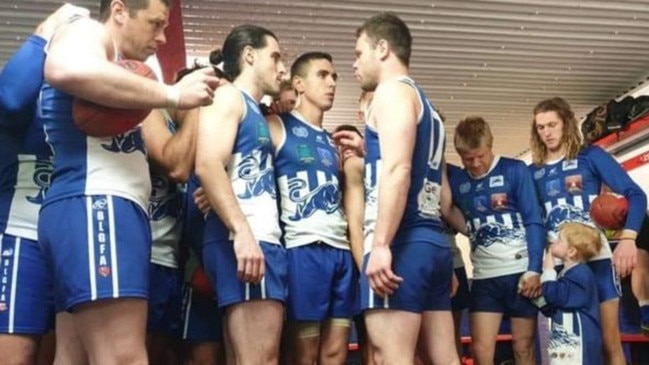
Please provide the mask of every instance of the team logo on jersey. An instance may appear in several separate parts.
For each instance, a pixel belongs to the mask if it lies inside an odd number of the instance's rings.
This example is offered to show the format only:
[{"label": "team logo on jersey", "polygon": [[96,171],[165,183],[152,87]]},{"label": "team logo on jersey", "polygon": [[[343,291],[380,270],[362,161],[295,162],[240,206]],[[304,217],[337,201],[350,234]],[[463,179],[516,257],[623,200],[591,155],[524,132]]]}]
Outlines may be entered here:
[{"label": "team logo on jersey", "polygon": [[307,129],[305,127],[301,126],[295,126],[293,127],[292,128],[292,132],[295,136],[300,138],[304,138],[308,137],[309,133]]},{"label": "team logo on jersey", "polygon": [[111,271],[110,267],[108,266],[103,265],[98,268],[98,272],[102,277],[106,277],[110,275]]},{"label": "team logo on jersey", "polygon": [[485,189],[484,184],[484,182],[481,182],[477,184],[475,190],[477,192],[481,191]]},{"label": "team logo on jersey", "polygon": [[333,213],[339,210],[340,206],[340,193],[338,185],[332,181],[328,181],[318,187],[312,191],[308,191],[308,182],[296,177],[288,180],[288,195],[291,201],[296,203],[294,214],[288,217],[291,221],[298,221],[310,217],[318,210],[323,211],[327,214]]},{"label": "team logo on jersey", "polygon": [[503,211],[507,209],[508,201],[507,194],[505,193],[499,193],[495,194],[492,194],[491,197],[491,208],[497,211]]},{"label": "team logo on jersey", "polygon": [[487,196],[483,195],[478,196],[474,197],[473,202],[474,208],[479,212],[484,212],[488,210]]},{"label": "team logo on jersey", "polygon": [[581,175],[572,175],[566,177],[564,182],[565,184],[565,188],[569,193],[574,194],[579,194],[582,192],[582,188],[583,184]]},{"label": "team logo on jersey", "polygon": [[296,146],[297,150],[297,157],[300,162],[304,164],[312,164],[315,160],[315,156],[311,146],[310,146],[306,144],[300,144]]},{"label": "team logo on jersey", "polygon": [[562,170],[565,171],[574,170],[578,168],[578,160],[567,160],[562,162]]},{"label": "team logo on jersey", "polygon": [[257,139],[257,143],[260,145],[265,146],[271,143],[270,132],[268,127],[265,121],[261,121],[257,123],[256,127]]},{"label": "team logo on jersey", "polygon": [[464,194],[468,193],[471,189],[471,183],[469,182],[468,182],[461,184],[459,187],[459,192],[463,194]]},{"label": "team logo on jersey", "polygon": [[490,177],[489,183],[489,187],[492,188],[496,187],[500,187],[504,186],[504,179],[503,175],[496,175],[498,176],[494,176]]},{"label": "team logo on jersey", "polygon": [[552,179],[554,180],[547,181],[545,185],[546,195],[550,197],[556,196],[557,195],[561,193],[561,187],[560,180],[558,179]]},{"label": "team logo on jersey", "polygon": [[417,197],[418,201],[418,205],[419,215],[425,218],[438,218],[440,215],[440,196],[441,186],[437,183],[426,179]]},{"label": "team logo on jersey", "polygon": [[[262,158],[262,151],[258,150],[252,153],[241,160],[236,170],[239,178],[245,181],[245,192],[237,196],[242,199],[247,199],[268,193],[272,198],[276,198],[276,189],[272,164],[270,160],[270,154],[265,154]],[[260,161],[263,157],[264,161]]]},{"label": "team logo on jersey", "polygon": [[479,246],[487,248],[496,243],[506,244],[512,242],[520,242],[525,240],[525,231],[522,229],[517,229],[498,222],[489,222],[480,226],[471,237],[472,249],[473,250]]},{"label": "team logo on jersey", "polygon": [[534,179],[538,180],[544,177],[546,172],[545,168],[541,168],[540,170],[535,171],[533,175]]},{"label": "team logo on jersey", "polygon": [[35,163],[35,168],[33,174],[32,179],[35,185],[40,189],[38,193],[34,196],[30,196],[26,197],[27,201],[34,204],[41,205],[44,200],[47,191],[50,185],[52,172],[53,172],[53,166],[51,160],[48,158],[38,158]]},{"label": "team logo on jersey", "polygon": [[558,234],[559,227],[566,222],[576,222],[588,225],[593,226],[588,213],[582,209],[568,204],[558,204],[548,211],[546,221],[546,228],[549,234],[554,233],[554,235]]},{"label": "team logo on jersey", "polygon": [[317,143],[321,143],[323,144],[325,143],[324,139],[322,135],[316,135],[316,141]]},{"label": "team logo on jersey", "polygon": [[92,209],[95,210],[102,210],[106,209],[107,203],[108,205],[107,199],[102,198],[97,200],[92,203]]},{"label": "team logo on jersey", "polygon": [[2,257],[10,257],[12,256],[14,251],[13,250],[12,248],[9,248],[2,251]]},{"label": "team logo on jersey", "polygon": [[317,148],[318,155],[322,164],[328,167],[334,164],[334,156],[331,152],[331,151],[324,148],[317,147],[316,150]]},{"label": "team logo on jersey", "polygon": [[142,137],[140,128],[138,128],[117,136],[113,136],[110,144],[102,144],[102,147],[106,150],[110,152],[119,153],[124,153],[128,154],[139,151],[143,154],[146,154],[145,146]]},{"label": "team logo on jersey", "polygon": [[553,167],[549,169],[548,176],[552,176],[557,174],[558,173],[557,168],[558,167]]}]

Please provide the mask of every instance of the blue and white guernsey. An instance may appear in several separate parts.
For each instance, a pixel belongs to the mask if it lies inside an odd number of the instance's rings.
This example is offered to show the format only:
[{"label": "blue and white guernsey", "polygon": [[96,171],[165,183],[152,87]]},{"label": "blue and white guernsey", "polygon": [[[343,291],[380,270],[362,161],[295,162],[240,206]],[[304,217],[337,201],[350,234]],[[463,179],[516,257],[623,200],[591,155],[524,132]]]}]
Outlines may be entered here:
[{"label": "blue and white guernsey", "polygon": [[[400,224],[395,236],[393,244],[416,241],[435,242],[443,245],[448,249],[448,241],[445,236],[445,231],[441,216],[440,204],[443,161],[445,142],[445,130],[440,118],[425,94],[415,83],[411,78],[403,77],[399,81],[411,86],[417,91],[422,106],[418,118],[415,144],[413,152],[411,174],[411,183],[408,191],[406,205]],[[376,225],[378,210],[378,198],[382,163],[380,153],[378,132],[371,125],[366,124],[365,148],[366,152],[365,161],[365,175],[364,179],[366,204],[364,228],[365,234],[365,253],[370,252]],[[368,115],[372,114],[369,109]]]},{"label": "blue and white guernsey", "polygon": [[281,222],[284,234],[282,238],[287,249],[321,241],[339,249],[349,249],[349,244],[346,237],[347,225],[341,206],[342,193],[339,179],[340,173],[340,160],[333,140],[327,132],[308,123],[295,111],[281,116],[284,139],[277,147],[275,161],[275,173],[280,194],[281,214]]},{"label": "blue and white guernsey", "polygon": [[[599,147],[589,146],[580,151],[576,159],[572,160],[561,159],[557,161],[549,162],[542,166],[530,165],[539,197],[544,209],[546,230],[551,241],[557,238],[560,225],[566,222],[573,221],[595,226],[588,213],[592,201],[601,193],[602,183],[607,185],[614,191],[625,196],[629,202],[629,211],[625,227],[639,232],[646,209],[646,196],[641,189],[609,154]],[[603,259],[612,257],[609,245],[605,244],[598,255],[591,259],[591,261]]]},{"label": "blue and white guernsey", "polygon": [[[243,118],[239,126],[233,151],[227,169],[233,190],[239,206],[245,216],[255,238],[259,241],[275,244],[280,244],[281,232],[279,224],[279,216],[276,198],[277,197],[273,163],[273,148],[268,125],[258,105],[252,97],[241,91],[245,106]],[[208,219],[216,219],[220,226],[209,237],[205,237],[205,241],[218,240],[229,240],[233,238],[228,230],[213,212],[208,215]]]},{"label": "blue and white guernsey", "polygon": [[36,241],[38,213],[46,192],[50,184],[52,171],[51,151],[45,142],[42,121],[36,117],[35,107],[37,103],[38,91],[42,83],[45,39],[32,35],[6,64],[0,76],[1,91],[0,100],[0,173],[0,237],[3,233]]},{"label": "blue and white guernsey", "polygon": [[473,266],[474,279],[484,279],[520,273],[528,270],[540,273],[544,238],[540,206],[535,202],[536,196],[534,184],[525,164],[521,161],[495,156],[488,172],[482,176],[473,178],[465,169],[449,169],[449,180],[455,205],[461,209],[466,220],[471,246],[471,259]]},{"label": "blue and white guernsey", "polygon": [[[151,252],[151,263],[174,268],[179,268],[178,253],[180,240],[182,232],[182,219],[184,199],[184,193],[181,188],[181,186],[168,178],[166,173],[154,164],[150,165],[150,173],[152,184],[152,190],[148,210],[153,242]],[[176,126],[165,111],[165,116],[167,124],[167,128],[174,134],[176,133]]]},{"label": "blue and white guernsey", "polygon": [[148,209],[151,186],[145,149],[140,126],[117,136],[102,138],[91,137],[82,132],[74,123],[72,116],[73,97],[56,89],[45,83],[42,88],[39,109],[39,117],[43,118],[46,138],[54,154],[52,183],[45,200],[44,204],[71,197],[95,195],[114,195],[135,202],[146,212]]}]

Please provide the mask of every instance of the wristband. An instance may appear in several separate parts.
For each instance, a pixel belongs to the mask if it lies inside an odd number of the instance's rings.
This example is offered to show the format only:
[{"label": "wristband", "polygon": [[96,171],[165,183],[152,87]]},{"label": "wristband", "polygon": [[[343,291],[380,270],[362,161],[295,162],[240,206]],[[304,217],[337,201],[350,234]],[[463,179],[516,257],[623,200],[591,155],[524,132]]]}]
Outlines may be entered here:
[{"label": "wristband", "polygon": [[171,107],[172,108],[178,108],[178,107],[180,103],[180,91],[175,87],[167,84],[166,89],[166,93],[167,105]]}]

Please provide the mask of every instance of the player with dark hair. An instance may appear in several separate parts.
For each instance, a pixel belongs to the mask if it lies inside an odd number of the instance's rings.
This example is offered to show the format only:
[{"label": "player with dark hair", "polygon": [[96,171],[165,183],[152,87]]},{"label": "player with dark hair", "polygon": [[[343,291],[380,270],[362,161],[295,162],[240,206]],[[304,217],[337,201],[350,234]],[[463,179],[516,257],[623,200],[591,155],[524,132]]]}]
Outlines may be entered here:
[{"label": "player with dark hair", "polygon": [[[453,274],[451,252],[443,227],[442,214],[451,211],[450,193],[443,170],[444,140],[444,127],[425,94],[407,74],[412,40],[408,26],[393,13],[381,13],[370,18],[357,31],[355,73],[365,91],[375,91],[372,104],[366,115],[365,144],[365,182],[366,192],[364,269],[361,275],[361,300],[370,339],[378,361],[393,364],[412,364],[418,343],[427,362],[459,364],[453,336],[453,324],[450,308],[451,279]],[[341,131],[335,136],[341,145],[358,149],[358,137],[352,132]]]},{"label": "player with dark hair", "polygon": [[141,109],[164,107],[189,108],[211,103],[213,92],[219,81],[211,70],[193,74],[172,87],[134,74],[113,63],[119,59],[145,60],[165,41],[164,30],[168,22],[169,7],[161,0],[133,3],[133,7],[119,0],[102,3],[102,23],[87,19],[77,19],[59,28],[49,45],[44,72],[46,82],[42,89],[40,107],[50,147],[54,153],[54,169],[52,183],[40,212],[39,223],[39,241],[47,259],[55,287],[57,344],[56,363],[68,364],[77,362],[69,352],[78,337],[90,363],[134,364],[147,362],[145,342],[148,289],[148,265],[151,247],[151,234],[147,215],[151,186],[141,128],[137,126],[123,134],[105,138],[89,137],[77,127],[71,112],[75,96],[110,107]]},{"label": "player with dark hair", "polygon": [[259,100],[266,94],[275,95],[286,72],[277,39],[270,30],[252,25],[243,25],[234,28],[226,38],[221,55],[224,73],[234,81],[216,90],[213,106],[201,109],[197,144],[196,171],[212,209],[207,215],[204,236],[203,258],[205,269],[217,295],[219,307],[223,308],[226,338],[230,340],[236,363],[277,363],[284,312],[283,303],[286,298],[286,259],[284,249],[280,243],[281,234],[276,196],[276,188],[273,170],[272,143],[267,123],[259,107]]},{"label": "player with dark hair", "polygon": [[346,357],[350,325],[355,309],[355,270],[346,235],[347,227],[342,204],[342,178],[340,158],[334,142],[327,131],[322,128],[324,113],[333,106],[337,77],[330,54],[321,52],[309,52],[301,55],[292,63],[291,78],[293,86],[299,95],[300,103],[292,112],[268,118],[272,138],[275,149],[275,174],[278,186],[280,207],[280,218],[283,230],[283,242],[287,250],[288,268],[287,337],[293,364],[344,364]]}]

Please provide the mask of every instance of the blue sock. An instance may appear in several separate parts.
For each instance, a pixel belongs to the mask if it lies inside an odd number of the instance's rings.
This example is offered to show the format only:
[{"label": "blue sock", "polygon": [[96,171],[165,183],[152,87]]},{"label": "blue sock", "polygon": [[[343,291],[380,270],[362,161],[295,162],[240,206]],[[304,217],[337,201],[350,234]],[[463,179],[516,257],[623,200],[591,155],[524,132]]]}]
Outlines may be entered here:
[{"label": "blue sock", "polygon": [[644,305],[639,307],[641,323],[646,326],[649,326],[649,305]]}]

